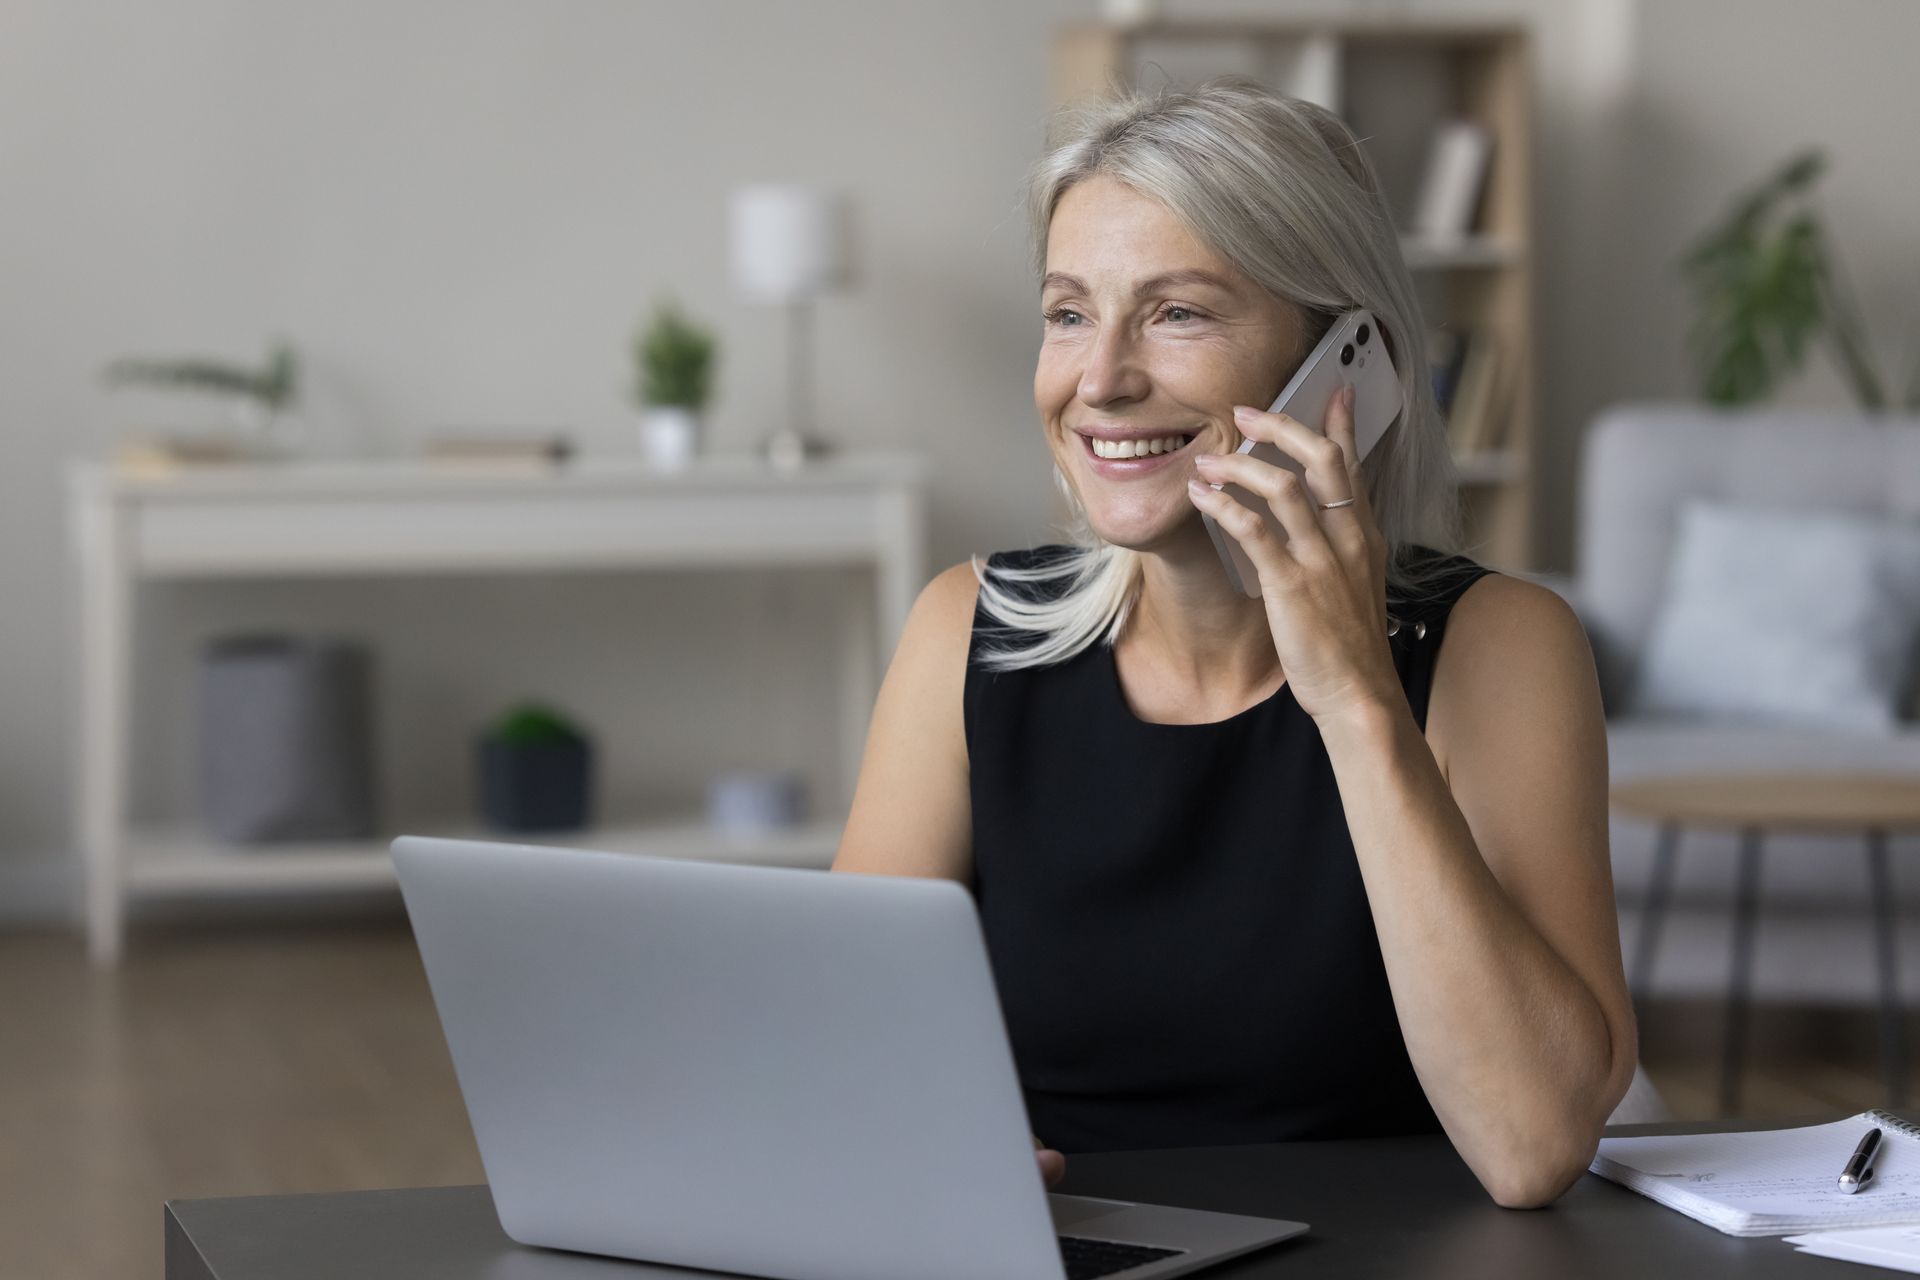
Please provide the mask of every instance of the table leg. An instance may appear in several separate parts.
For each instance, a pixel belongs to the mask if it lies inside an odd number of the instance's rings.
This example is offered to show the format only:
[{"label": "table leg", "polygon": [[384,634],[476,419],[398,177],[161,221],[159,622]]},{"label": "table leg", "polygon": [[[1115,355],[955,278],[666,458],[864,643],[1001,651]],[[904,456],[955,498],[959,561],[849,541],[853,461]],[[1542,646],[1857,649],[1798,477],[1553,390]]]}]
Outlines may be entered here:
[{"label": "table leg", "polygon": [[1654,960],[1671,890],[1680,831],[1680,823],[1670,820],[1661,823],[1639,926],[1636,936],[1630,986],[1636,1004],[1643,1004],[1649,995]]},{"label": "table leg", "polygon": [[74,791],[76,830],[84,873],[84,921],[89,958],[96,967],[109,968],[120,962],[124,937],[124,869],[128,742],[131,724],[131,675],[132,581],[127,566],[124,525],[117,503],[106,493],[87,493],[77,498],[75,536],[79,575],[77,784]]},{"label": "table leg", "polygon": [[1890,1107],[1904,1106],[1906,1090],[1904,1011],[1898,992],[1898,958],[1890,870],[1886,845],[1886,831],[1871,827],[1866,833],[1868,864],[1875,922],[1881,1032],[1881,1051]]},{"label": "table leg", "polygon": [[1742,828],[1738,860],[1731,971],[1720,1088],[1720,1104],[1723,1115],[1735,1115],[1739,1104],[1740,1078],[1747,1028],[1754,929],[1761,867],[1761,831],[1755,827]]},{"label": "table leg", "polygon": [[837,812],[844,814],[850,811],[879,687],[881,667],[875,641],[875,595],[879,588],[870,589],[866,583],[855,583],[840,618],[842,658],[840,686],[842,693],[839,793],[836,798]]}]

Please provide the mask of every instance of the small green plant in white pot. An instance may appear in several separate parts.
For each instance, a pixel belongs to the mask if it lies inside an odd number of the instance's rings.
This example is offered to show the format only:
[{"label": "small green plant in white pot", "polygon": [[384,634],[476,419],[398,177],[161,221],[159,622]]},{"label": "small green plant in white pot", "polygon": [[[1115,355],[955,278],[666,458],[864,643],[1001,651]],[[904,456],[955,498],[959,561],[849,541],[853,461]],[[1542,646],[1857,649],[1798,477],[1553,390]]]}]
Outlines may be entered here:
[{"label": "small green plant in white pot", "polygon": [[672,300],[659,304],[651,324],[635,338],[634,349],[637,379],[636,398],[642,413],[641,440],[644,455],[657,466],[672,468],[684,467],[700,450],[701,415],[708,400],[715,342],[709,333],[687,319]]}]

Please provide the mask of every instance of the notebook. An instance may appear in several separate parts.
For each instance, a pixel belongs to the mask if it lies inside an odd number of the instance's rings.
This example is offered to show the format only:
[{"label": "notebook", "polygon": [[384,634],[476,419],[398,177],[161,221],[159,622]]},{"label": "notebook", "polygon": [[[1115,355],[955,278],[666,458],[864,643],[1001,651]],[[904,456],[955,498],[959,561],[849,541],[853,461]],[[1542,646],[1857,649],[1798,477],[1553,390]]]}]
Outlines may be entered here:
[{"label": "notebook", "polygon": [[1910,1273],[1920,1273],[1920,1227],[1902,1226],[1824,1232],[1787,1237],[1787,1242],[1796,1245],[1798,1252]]},{"label": "notebook", "polygon": [[[1920,1224],[1920,1128],[1886,1112],[1874,1110],[1827,1124],[1775,1130],[1603,1138],[1590,1170],[1732,1236],[1761,1236],[1844,1228]],[[1856,1195],[1839,1192],[1836,1179],[1861,1138],[1874,1126],[1884,1130],[1873,1181]]]}]

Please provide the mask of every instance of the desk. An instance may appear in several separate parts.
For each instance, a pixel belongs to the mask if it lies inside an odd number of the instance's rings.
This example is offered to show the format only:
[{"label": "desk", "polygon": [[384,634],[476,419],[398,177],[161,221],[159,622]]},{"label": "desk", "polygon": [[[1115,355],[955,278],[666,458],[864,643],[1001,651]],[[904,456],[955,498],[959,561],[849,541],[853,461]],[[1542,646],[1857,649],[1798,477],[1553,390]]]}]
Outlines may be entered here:
[{"label": "desk", "polygon": [[[853,593],[845,613],[839,671],[843,692],[840,811],[850,802],[881,672],[923,581],[925,459],[913,454],[848,452],[784,473],[751,456],[711,455],[677,471],[657,471],[631,459],[587,459],[541,469],[465,468],[403,460],[206,467],[158,477],[133,477],[91,463],[74,466],[69,485],[80,601],[77,829],[85,869],[88,953],[98,965],[113,965],[121,957],[125,901],[135,896],[358,889],[394,884],[385,839],[277,848],[268,858],[222,848],[201,834],[138,830],[129,823],[128,737],[133,707],[133,592],[144,581],[553,572],[596,569],[850,567],[864,571],[871,589]],[[760,842],[676,822],[629,831],[579,833],[570,844],[648,853],[827,865],[837,847],[840,823],[834,820]],[[418,834],[462,834],[457,826]]]},{"label": "desk", "polygon": [[[1221,1280],[1390,1277],[1447,1280],[1452,1277],[1588,1277],[1629,1280],[1738,1274],[1751,1277],[1862,1277],[1870,1273],[1854,1265],[1799,1254],[1776,1238],[1731,1238],[1589,1173],[1550,1210],[1509,1212],[1494,1205],[1443,1136],[1073,1156],[1063,1191],[1308,1221],[1308,1235],[1195,1274]],[[484,1185],[332,1194],[242,1197],[168,1202],[165,1214],[167,1280],[465,1280],[583,1280],[716,1275],[517,1246],[502,1235]],[[1623,1134],[1713,1128],[1706,1125],[1621,1126]]]}]

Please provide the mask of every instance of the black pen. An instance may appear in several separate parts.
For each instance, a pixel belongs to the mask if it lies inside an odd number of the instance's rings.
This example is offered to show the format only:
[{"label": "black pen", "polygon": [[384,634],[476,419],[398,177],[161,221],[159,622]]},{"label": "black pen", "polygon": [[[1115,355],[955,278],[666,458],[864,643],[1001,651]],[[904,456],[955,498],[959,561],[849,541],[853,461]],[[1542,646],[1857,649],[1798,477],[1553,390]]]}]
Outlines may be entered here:
[{"label": "black pen", "polygon": [[1852,1194],[1857,1192],[1873,1179],[1872,1162],[1882,1136],[1882,1130],[1876,1127],[1863,1136],[1838,1180],[1838,1187],[1843,1193]]}]

